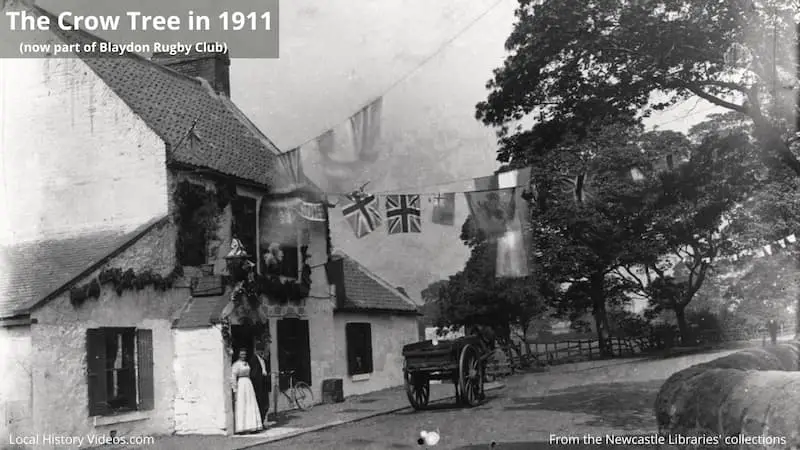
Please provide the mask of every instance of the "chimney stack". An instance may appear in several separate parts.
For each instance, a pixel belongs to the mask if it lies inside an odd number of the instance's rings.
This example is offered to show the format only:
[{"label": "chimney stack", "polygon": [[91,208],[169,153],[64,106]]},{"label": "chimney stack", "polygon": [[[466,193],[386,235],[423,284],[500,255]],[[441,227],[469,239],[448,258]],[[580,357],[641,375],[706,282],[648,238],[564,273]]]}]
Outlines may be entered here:
[{"label": "chimney stack", "polygon": [[209,83],[216,93],[230,97],[230,79],[229,74],[230,58],[228,54],[224,52],[199,52],[194,49],[188,55],[184,54],[172,55],[166,52],[162,52],[154,53],[151,59],[154,62],[191,77],[199,77],[205,79]]}]

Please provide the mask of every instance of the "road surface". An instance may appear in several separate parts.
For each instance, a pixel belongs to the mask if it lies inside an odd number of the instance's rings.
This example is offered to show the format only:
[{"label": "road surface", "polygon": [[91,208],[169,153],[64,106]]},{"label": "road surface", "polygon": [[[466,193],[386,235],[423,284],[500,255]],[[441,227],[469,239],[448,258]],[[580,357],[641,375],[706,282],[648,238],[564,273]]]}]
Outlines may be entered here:
[{"label": "road surface", "polygon": [[[607,436],[644,435],[656,432],[653,408],[655,397],[664,379],[678,370],[734,352],[730,350],[698,355],[683,356],[667,359],[630,362],[614,361],[555,366],[549,372],[520,375],[506,379],[506,388],[491,393],[483,405],[469,409],[448,405],[436,405],[435,409],[419,412],[400,412],[256,447],[260,450],[279,449],[413,449],[424,448],[461,450],[484,449],[534,449],[557,448],[564,450],[613,447],[583,444],[584,436],[588,435],[605,440]],[[418,444],[420,431],[438,431],[440,438],[438,444],[431,447]],[[616,446],[612,448],[648,449],[646,445]],[[570,444],[551,444],[551,438],[569,440]]]}]

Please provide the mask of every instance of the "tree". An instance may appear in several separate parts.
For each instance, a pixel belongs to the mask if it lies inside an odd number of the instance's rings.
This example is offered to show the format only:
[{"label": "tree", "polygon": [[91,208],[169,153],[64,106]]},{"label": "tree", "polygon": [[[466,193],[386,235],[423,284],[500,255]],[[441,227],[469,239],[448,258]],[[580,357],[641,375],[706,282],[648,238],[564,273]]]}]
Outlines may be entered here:
[{"label": "tree", "polygon": [[547,312],[547,297],[554,295],[555,289],[550,281],[542,276],[541,270],[536,270],[528,277],[512,279],[499,279],[495,277],[496,244],[488,241],[485,234],[475,225],[470,216],[463,224],[460,237],[463,243],[472,250],[463,270],[452,276],[447,280],[433,283],[423,291],[423,298],[439,298],[439,310],[438,327],[455,329],[464,326],[482,325],[492,327],[502,340],[509,340],[513,329],[521,330],[521,336],[527,346],[527,332],[529,322]]},{"label": "tree", "polygon": [[522,330],[524,337],[528,322],[546,311],[546,303],[542,295],[542,286],[546,284],[543,279],[536,276],[512,279],[499,279],[495,277],[494,268],[495,261],[493,247],[488,241],[475,246],[463,270],[450,277],[447,283],[440,288],[440,313],[437,327],[454,329],[478,325],[489,326],[494,329],[500,339],[506,342],[510,340],[512,329],[516,327]]},{"label": "tree", "polygon": [[575,138],[533,157],[533,177],[536,183],[536,194],[531,219],[539,266],[548,268],[547,276],[558,283],[569,283],[569,287],[561,297],[559,308],[562,313],[572,312],[574,316],[591,309],[599,341],[605,345],[610,327],[606,312],[608,303],[629,287],[614,275],[618,268],[641,263],[660,250],[659,234],[651,232],[654,207],[647,205],[653,198],[649,195],[654,179],[633,177],[633,169],[646,168],[651,162],[641,148],[641,129],[622,123],[597,122],[588,131],[588,139]]},{"label": "tree", "polygon": [[[591,123],[598,117],[612,118],[621,123],[639,123],[642,117],[688,98],[696,97],[748,118],[761,150],[790,170],[796,179],[800,174],[800,160],[794,151],[798,145],[795,133],[798,102],[794,92],[798,84],[795,53],[797,0],[740,0],[715,2],[704,0],[602,0],[591,2],[579,0],[520,0],[516,24],[506,43],[509,56],[487,84],[488,98],[477,105],[476,117],[486,125],[498,127],[498,161],[516,164],[533,164],[570,137],[589,140]],[[538,116],[536,124],[527,129],[517,124],[530,115]],[[660,94],[665,100],[652,101]],[[800,306],[797,322],[800,330]]]},{"label": "tree", "polygon": [[703,284],[718,257],[731,255],[737,249],[729,230],[723,226],[730,217],[730,211],[749,196],[758,184],[756,177],[758,168],[751,157],[755,150],[748,135],[731,127],[725,127],[725,132],[713,132],[714,126],[703,127],[704,133],[701,143],[693,144],[684,136],[677,133],[649,133],[645,149],[655,148],[657,156],[672,148],[684,149],[685,161],[678,162],[674,169],[661,172],[656,186],[657,198],[652,204],[655,209],[650,215],[654,220],[653,230],[661,237],[660,252],[644,264],[643,277],[629,267],[623,267],[619,274],[635,281],[640,293],[647,297],[657,312],[663,309],[674,311],[681,336],[688,343],[691,338],[685,311]]},{"label": "tree", "polygon": [[[699,97],[720,107],[746,115],[752,120],[764,147],[779,156],[799,175],[800,163],[789,148],[797,103],[792,90],[797,84],[796,52],[796,1],[782,0],[714,2],[703,0],[603,0],[592,2],[577,0],[521,0],[515,16],[519,19],[505,45],[510,54],[486,86],[490,91],[487,101],[477,104],[477,117],[488,125],[501,127],[500,161],[518,159],[531,151],[530,142],[545,143],[565,132],[582,133],[588,123],[598,116],[632,119],[638,113],[661,109],[690,97]],[[534,112],[539,114],[539,123],[530,130],[515,129],[512,133],[509,125]],[[663,101],[651,102],[654,94],[666,96]]]},{"label": "tree", "polygon": [[448,281],[446,280],[440,280],[430,284],[421,292],[421,296],[425,304],[432,303],[437,301],[441,299],[442,295],[442,290],[446,288]]}]

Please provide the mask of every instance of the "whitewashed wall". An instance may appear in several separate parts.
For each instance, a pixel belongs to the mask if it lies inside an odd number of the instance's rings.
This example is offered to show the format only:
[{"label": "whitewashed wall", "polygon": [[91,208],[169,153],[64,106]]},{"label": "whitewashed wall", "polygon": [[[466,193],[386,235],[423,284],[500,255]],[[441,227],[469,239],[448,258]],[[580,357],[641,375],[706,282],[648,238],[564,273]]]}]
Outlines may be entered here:
[{"label": "whitewashed wall", "polygon": [[0,191],[0,205],[4,211],[0,226],[0,243],[71,234],[83,230],[124,226],[132,228],[167,212],[167,187],[165,145],[95,73],[79,59],[32,58],[28,59],[0,59],[0,146],[2,150],[2,174],[4,190]]},{"label": "whitewashed wall", "polygon": [[[339,378],[343,379],[344,396],[359,395],[404,384],[402,369],[403,365],[402,346],[418,341],[418,325],[416,316],[405,316],[381,314],[363,314],[337,313],[334,317],[336,332],[336,360],[339,366]],[[350,322],[366,322],[371,323],[373,363],[373,372],[367,376],[360,376],[352,377],[347,374],[347,351],[345,325]]]},{"label": "whitewashed wall", "polygon": [[208,327],[197,329],[185,329],[173,330],[175,354],[174,373],[176,383],[175,398],[175,434],[226,434],[228,430],[226,418],[226,396],[230,396],[229,370],[225,363],[225,345],[219,327]]}]

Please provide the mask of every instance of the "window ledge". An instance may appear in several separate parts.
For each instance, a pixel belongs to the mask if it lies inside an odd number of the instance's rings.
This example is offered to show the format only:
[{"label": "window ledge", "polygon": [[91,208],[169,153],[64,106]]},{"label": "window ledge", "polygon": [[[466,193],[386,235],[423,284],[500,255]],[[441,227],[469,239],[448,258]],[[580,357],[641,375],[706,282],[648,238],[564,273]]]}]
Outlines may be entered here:
[{"label": "window ledge", "polygon": [[102,426],[123,423],[141,421],[149,419],[150,415],[144,411],[132,411],[106,416],[94,416],[94,426]]},{"label": "window ledge", "polygon": [[364,374],[360,374],[352,375],[351,380],[355,382],[362,381],[366,381],[370,379],[370,373],[366,373]]}]

